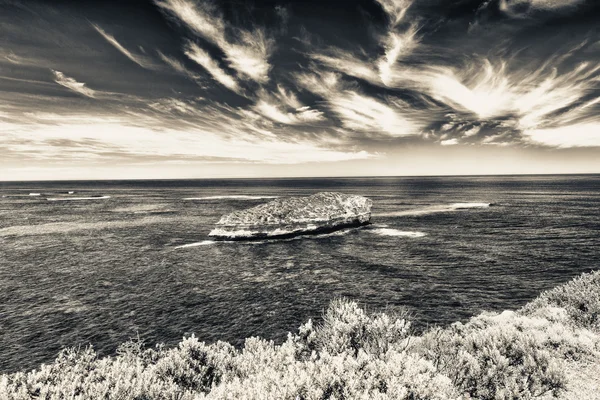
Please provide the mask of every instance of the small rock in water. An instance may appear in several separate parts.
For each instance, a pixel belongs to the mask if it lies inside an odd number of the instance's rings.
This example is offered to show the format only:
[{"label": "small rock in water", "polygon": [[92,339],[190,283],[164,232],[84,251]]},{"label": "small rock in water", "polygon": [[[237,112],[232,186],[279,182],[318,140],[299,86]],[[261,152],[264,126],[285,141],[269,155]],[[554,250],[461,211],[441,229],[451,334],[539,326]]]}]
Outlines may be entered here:
[{"label": "small rock in water", "polygon": [[321,192],[308,197],[286,198],[280,198],[258,206],[244,210],[236,211],[222,217],[213,230],[209,233],[210,237],[220,240],[243,240],[291,237],[303,234],[325,233],[349,227],[364,225],[369,223],[371,216],[372,201],[366,197],[332,192]]}]

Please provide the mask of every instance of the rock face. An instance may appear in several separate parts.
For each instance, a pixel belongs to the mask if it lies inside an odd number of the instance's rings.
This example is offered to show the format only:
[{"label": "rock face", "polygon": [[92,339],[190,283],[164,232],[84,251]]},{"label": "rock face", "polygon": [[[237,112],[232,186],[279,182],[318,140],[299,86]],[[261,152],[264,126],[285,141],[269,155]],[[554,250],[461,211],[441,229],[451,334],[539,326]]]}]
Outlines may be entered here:
[{"label": "rock face", "polygon": [[343,228],[368,224],[370,220],[372,201],[365,197],[332,192],[321,192],[308,197],[294,198],[281,198],[249,209],[237,211],[222,217],[213,230],[209,233],[210,237],[220,240],[243,240],[290,237],[302,234],[311,234],[331,232]]}]

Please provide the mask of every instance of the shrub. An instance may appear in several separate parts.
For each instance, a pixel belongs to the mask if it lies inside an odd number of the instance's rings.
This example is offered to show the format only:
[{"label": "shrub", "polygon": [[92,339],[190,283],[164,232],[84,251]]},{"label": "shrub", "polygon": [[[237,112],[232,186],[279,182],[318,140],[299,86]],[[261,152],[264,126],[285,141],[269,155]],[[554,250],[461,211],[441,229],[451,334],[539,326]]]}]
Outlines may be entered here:
[{"label": "shrub", "polygon": [[209,392],[214,385],[218,385],[226,372],[231,369],[232,360],[236,353],[235,348],[228,343],[218,342],[210,346],[200,341],[193,335],[180,342],[178,348],[168,351],[156,362],[155,373],[161,379],[171,383],[184,390],[195,392]]},{"label": "shrub", "polygon": [[410,324],[403,316],[392,316],[382,313],[374,313],[370,315],[355,302],[344,299],[337,299],[332,301],[324,316],[323,323],[315,333],[314,340],[319,350],[326,351],[331,354],[337,354],[347,351],[351,351],[356,355],[360,349],[370,354],[379,355],[384,354],[389,349],[400,345],[408,336]]},{"label": "shrub", "polygon": [[600,332],[600,271],[595,271],[579,276],[570,282],[543,293],[534,300],[521,309],[520,312],[527,315],[533,313],[541,308],[552,307],[564,308],[567,312],[572,322],[578,326]]},{"label": "shrub", "polygon": [[456,323],[445,329],[436,328],[426,333],[413,345],[413,349],[432,361],[441,372],[449,376],[459,391],[479,399],[512,399],[531,398],[550,392],[556,393],[565,386],[565,378],[560,368],[560,364],[535,336],[520,330],[513,324],[500,323],[476,317],[466,324]]}]

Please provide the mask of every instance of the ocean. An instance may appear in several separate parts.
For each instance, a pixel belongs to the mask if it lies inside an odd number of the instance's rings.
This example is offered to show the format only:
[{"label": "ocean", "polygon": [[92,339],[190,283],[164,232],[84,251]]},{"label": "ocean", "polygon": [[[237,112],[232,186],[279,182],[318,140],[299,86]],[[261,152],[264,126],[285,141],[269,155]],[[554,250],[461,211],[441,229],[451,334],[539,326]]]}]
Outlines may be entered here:
[{"label": "ocean", "polygon": [[[465,320],[485,310],[494,311],[518,308],[544,291],[600,266],[600,175],[543,176],[350,178],[138,181],[0,182],[0,373],[30,369],[53,360],[62,348],[92,344],[101,356],[113,354],[120,343],[139,336],[149,347],[161,342],[172,346],[190,333],[209,343],[222,339],[240,346],[246,337],[261,336],[279,342],[310,318],[318,321],[331,300],[340,296],[355,300],[370,311],[410,312],[414,331]],[[309,195],[321,191],[336,191],[367,196],[373,200],[372,225],[327,234],[283,240],[248,242],[212,242],[206,235],[224,213],[257,205],[276,197]]]}]

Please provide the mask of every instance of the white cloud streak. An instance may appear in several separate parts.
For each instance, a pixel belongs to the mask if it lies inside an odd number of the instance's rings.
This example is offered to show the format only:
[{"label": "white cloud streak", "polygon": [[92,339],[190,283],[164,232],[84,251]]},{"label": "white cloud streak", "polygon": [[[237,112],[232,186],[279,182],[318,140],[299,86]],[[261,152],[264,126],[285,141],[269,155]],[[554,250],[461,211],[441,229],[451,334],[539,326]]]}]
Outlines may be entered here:
[{"label": "white cloud streak", "polygon": [[361,94],[354,90],[345,87],[338,74],[330,72],[319,72],[311,74],[307,73],[296,75],[296,81],[299,86],[320,96],[326,100],[329,109],[338,117],[345,128],[366,133],[377,133],[393,137],[417,135],[421,130],[421,124],[409,116],[404,107],[399,101],[384,102],[368,96]]},{"label": "white cloud streak", "polygon": [[419,40],[417,36],[417,27],[413,22],[408,29],[401,31],[398,26],[402,21],[412,2],[407,0],[377,0],[390,19],[386,34],[379,38],[379,45],[384,49],[384,55],[375,61],[361,58],[350,52],[339,49],[328,49],[321,53],[312,53],[308,55],[313,59],[330,68],[350,76],[365,80],[375,85],[384,87],[391,86],[396,65],[401,59],[411,54],[419,44]]},{"label": "white cloud streak", "polygon": [[23,155],[27,154],[38,159],[53,159],[57,161],[67,161],[76,158],[91,162],[122,157],[130,158],[136,156],[151,159],[155,157],[190,160],[207,158],[217,160],[230,160],[233,154],[237,162],[257,162],[271,164],[292,164],[318,162],[331,162],[371,158],[373,155],[365,151],[344,151],[326,148],[312,142],[300,140],[293,141],[285,141],[274,138],[259,138],[247,135],[244,125],[238,122],[229,127],[231,134],[229,138],[224,138],[221,133],[207,127],[190,127],[186,129],[169,128],[153,129],[154,120],[140,121],[141,115],[135,118],[136,125],[132,125],[129,119],[122,117],[105,117],[40,115],[35,124],[23,125],[3,122],[2,127],[8,134],[0,137],[0,146]]},{"label": "white cloud streak", "polygon": [[193,43],[188,43],[185,50],[185,54],[192,60],[204,68],[215,80],[236,93],[240,93],[241,91],[237,81],[219,66],[215,60],[205,51],[197,45]]},{"label": "white cloud streak", "polygon": [[85,83],[79,82],[72,78],[68,77],[59,71],[52,70],[54,77],[54,81],[60,85],[89,98],[95,98],[95,91],[85,86]]},{"label": "white cloud streak", "polygon": [[534,129],[524,131],[524,136],[534,143],[560,148],[585,147],[600,147],[600,123],[596,122],[589,122],[554,128]]},{"label": "white cloud streak", "polygon": [[387,38],[384,42],[385,54],[377,63],[379,72],[379,79],[388,87],[392,79],[392,71],[399,59],[406,55],[411,53],[417,46],[418,42],[416,38],[416,29],[413,25],[408,31],[401,33],[389,32]]},{"label": "white cloud streak", "polygon": [[532,10],[557,11],[566,8],[576,6],[584,1],[582,0],[500,0],[498,4],[500,10],[506,14],[513,17],[517,17],[530,14]]},{"label": "white cloud streak", "polygon": [[144,57],[139,55],[136,55],[132,53],[124,47],[111,35],[107,33],[101,28],[97,24],[92,24],[92,27],[110,44],[130,60],[138,65],[143,68],[148,69],[156,69],[155,65]]},{"label": "white cloud streak", "polygon": [[181,74],[193,80],[196,80],[200,78],[198,75],[188,69],[179,61],[172,57],[166,55],[159,51],[156,51],[163,62],[164,62],[176,71]]},{"label": "white cloud streak", "polygon": [[[465,68],[441,66],[425,67],[419,70],[406,69],[402,71],[397,71],[392,80],[392,87],[409,88],[425,93],[459,111],[473,114],[482,119],[509,117],[515,120],[516,128],[527,129],[548,125],[558,120],[572,121],[582,116],[586,108],[597,104],[596,99],[580,105],[581,100],[594,90],[600,71],[600,65],[584,62],[570,70],[559,73],[555,67],[549,68],[554,63],[546,63],[540,67],[532,68],[522,67],[510,69],[508,64],[502,61],[494,63],[487,59],[470,62]],[[555,115],[562,112],[562,116]]]},{"label": "white cloud streak", "polygon": [[390,20],[390,24],[394,27],[400,23],[404,17],[408,9],[412,3],[412,0],[376,0],[381,6],[388,16]]},{"label": "white cloud streak", "polygon": [[382,102],[372,98],[351,91],[347,91],[330,97],[329,102],[330,108],[340,119],[344,127],[355,130],[368,132],[377,131],[382,132],[392,137],[409,136],[419,134],[419,127],[406,116],[400,114],[397,110]]},{"label": "white cloud streak", "polygon": [[268,83],[271,66],[268,61],[274,47],[274,41],[267,35],[263,29],[258,28],[252,31],[240,29],[235,29],[236,34],[235,40],[230,40],[226,33],[227,24],[216,8],[208,3],[195,3],[188,0],[155,0],[156,4],[176,17],[194,32],[206,40],[218,46],[224,53],[230,67],[236,70],[240,78],[253,80],[259,83]]},{"label": "white cloud streak", "polygon": [[277,91],[273,93],[269,93],[264,90],[260,91],[258,95],[258,99],[253,107],[254,111],[275,122],[288,125],[298,125],[314,123],[325,120],[323,113],[301,103],[293,92],[287,90],[281,85],[277,85]]},{"label": "white cloud streak", "polygon": [[448,139],[440,141],[440,144],[443,146],[449,146],[456,145],[459,143],[458,140],[459,139],[453,138],[452,139]]}]

